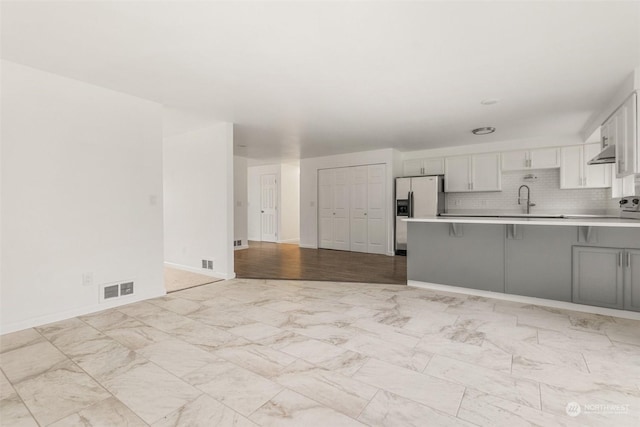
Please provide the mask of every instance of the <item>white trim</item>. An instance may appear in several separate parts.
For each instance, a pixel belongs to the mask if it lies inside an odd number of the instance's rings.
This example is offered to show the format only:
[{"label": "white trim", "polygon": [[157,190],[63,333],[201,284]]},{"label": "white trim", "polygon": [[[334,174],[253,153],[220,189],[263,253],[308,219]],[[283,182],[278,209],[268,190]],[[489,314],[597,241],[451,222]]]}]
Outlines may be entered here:
[{"label": "white trim", "polygon": [[238,246],[234,247],[234,251],[246,249],[250,248],[249,247],[248,245],[240,245],[242,246]]},{"label": "white trim", "polygon": [[134,294],[117,298],[86,307],[78,308],[38,317],[8,324],[0,325],[0,334],[4,334],[22,330],[76,317],[101,311],[112,308],[146,300],[164,296],[166,292],[163,287],[162,292],[144,295],[136,295]]},{"label": "white trim", "polygon": [[490,298],[514,302],[544,306],[569,310],[617,317],[635,320],[640,320],[640,312],[614,309],[592,306],[560,301],[524,296],[488,291],[424,282],[412,280],[407,280],[407,286],[426,289],[443,291]]},{"label": "white trim", "polygon": [[318,246],[316,245],[308,244],[304,244],[300,243],[299,246],[301,248],[318,249]]},{"label": "white trim", "polygon": [[278,240],[277,243],[282,244],[299,244],[299,238],[295,238],[297,239],[292,239]]},{"label": "white trim", "polygon": [[207,269],[197,268],[192,267],[174,263],[164,261],[164,265],[167,267],[173,268],[185,271],[203,275],[216,278],[223,279],[235,278],[235,273],[232,274],[233,277],[227,277],[231,275],[224,274],[226,273],[215,272]]}]

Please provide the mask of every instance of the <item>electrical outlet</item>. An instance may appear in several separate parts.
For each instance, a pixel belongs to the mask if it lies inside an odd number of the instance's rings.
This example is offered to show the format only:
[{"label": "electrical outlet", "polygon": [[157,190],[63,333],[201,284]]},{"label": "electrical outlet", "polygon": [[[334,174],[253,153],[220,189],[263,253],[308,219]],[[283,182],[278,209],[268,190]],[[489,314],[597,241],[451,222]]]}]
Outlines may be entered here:
[{"label": "electrical outlet", "polygon": [[82,282],[83,286],[93,286],[93,273],[89,272],[82,274]]}]

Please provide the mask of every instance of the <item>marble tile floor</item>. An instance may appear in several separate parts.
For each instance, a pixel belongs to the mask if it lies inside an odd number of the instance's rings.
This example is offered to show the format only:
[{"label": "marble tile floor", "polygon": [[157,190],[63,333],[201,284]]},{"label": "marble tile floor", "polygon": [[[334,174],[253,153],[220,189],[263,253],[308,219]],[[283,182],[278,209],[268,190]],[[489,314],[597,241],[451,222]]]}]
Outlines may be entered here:
[{"label": "marble tile floor", "polygon": [[0,426],[344,426],[638,426],[640,421],[640,322],[617,318],[394,285],[238,279],[182,290],[163,297],[0,336]]}]

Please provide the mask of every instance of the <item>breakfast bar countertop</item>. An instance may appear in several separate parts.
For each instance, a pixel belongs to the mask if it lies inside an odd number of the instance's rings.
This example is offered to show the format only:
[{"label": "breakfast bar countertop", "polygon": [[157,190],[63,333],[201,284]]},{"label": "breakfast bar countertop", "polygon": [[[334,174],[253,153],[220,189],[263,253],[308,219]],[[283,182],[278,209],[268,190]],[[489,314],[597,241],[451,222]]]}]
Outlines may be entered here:
[{"label": "breakfast bar countertop", "polygon": [[439,216],[420,218],[411,218],[403,219],[403,221],[415,223],[423,222],[426,223],[445,223],[468,224],[497,224],[535,225],[570,226],[603,227],[613,227],[640,228],[640,220],[606,216],[594,216],[568,215],[565,217],[548,217],[550,218],[538,217],[514,216],[513,217],[503,216],[485,217],[487,216],[462,216]]}]

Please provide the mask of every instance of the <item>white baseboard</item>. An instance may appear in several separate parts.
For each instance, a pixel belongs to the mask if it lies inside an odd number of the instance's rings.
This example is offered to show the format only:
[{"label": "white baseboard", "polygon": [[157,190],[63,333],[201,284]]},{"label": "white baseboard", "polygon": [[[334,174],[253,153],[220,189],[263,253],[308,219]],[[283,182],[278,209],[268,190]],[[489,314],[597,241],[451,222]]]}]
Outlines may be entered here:
[{"label": "white baseboard", "polygon": [[299,247],[301,248],[318,249],[317,245],[313,245],[303,244],[299,243]]},{"label": "white baseboard", "polygon": [[602,315],[611,316],[635,320],[640,320],[640,312],[637,312],[600,307],[579,304],[568,302],[551,300],[547,299],[494,292],[447,285],[437,284],[412,280],[408,280],[407,285],[413,287],[425,289],[434,290],[478,296],[508,301],[549,307]]},{"label": "white baseboard", "polygon": [[92,305],[37,317],[32,319],[6,324],[0,325],[0,334],[5,334],[64,320],[101,311],[112,308],[150,299],[160,297],[167,294],[163,287],[161,292],[139,295],[134,294],[127,296],[123,296],[107,302]]},{"label": "white baseboard", "polygon": [[247,249],[250,247],[247,245],[240,245],[242,246],[238,246],[234,247],[234,251]]},{"label": "white baseboard", "polygon": [[[167,268],[168,267],[185,271],[203,275],[215,278],[228,280],[235,277],[235,272],[231,275],[219,272],[215,272],[207,269],[197,268],[180,264],[168,262],[165,261],[164,264]],[[234,277],[228,277],[232,275]]]},{"label": "white baseboard", "polygon": [[278,242],[276,243],[283,244],[299,244],[299,239],[286,239],[284,240],[278,240]]}]

